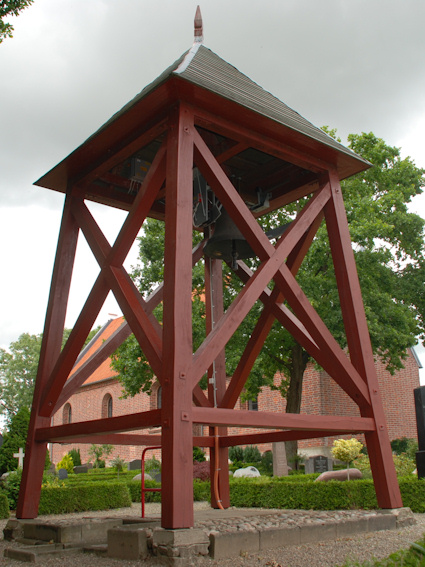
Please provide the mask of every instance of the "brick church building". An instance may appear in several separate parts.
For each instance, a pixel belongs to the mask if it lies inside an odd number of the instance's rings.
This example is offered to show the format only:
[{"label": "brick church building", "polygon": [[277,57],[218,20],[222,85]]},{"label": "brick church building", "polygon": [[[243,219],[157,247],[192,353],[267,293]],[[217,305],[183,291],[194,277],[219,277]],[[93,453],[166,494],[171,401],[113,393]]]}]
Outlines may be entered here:
[{"label": "brick church building", "polygon": [[[137,413],[161,407],[161,390],[158,383],[154,385],[151,395],[141,393],[133,397],[124,398],[118,377],[110,365],[109,357],[90,375],[79,389],[53,416],[52,425],[56,425]],[[409,350],[403,369],[392,376],[378,359],[376,363],[381,395],[388,426],[390,440],[403,437],[413,438],[417,436],[413,390],[419,386],[419,372],[420,364],[413,350]],[[313,364],[309,364],[304,374],[303,393],[301,412],[305,414],[318,415],[359,415],[358,408],[354,403],[324,371],[317,370]],[[236,408],[255,411],[259,409],[270,412],[285,412],[285,402],[280,393],[264,387],[257,400],[250,402],[238,401]],[[118,328],[124,322],[121,317],[109,321],[97,334],[80,355],[73,372],[87,364],[100,347]],[[304,456],[311,456],[319,454],[330,456],[333,438],[299,441],[299,453]],[[56,464],[73,448],[80,449],[82,463],[89,460],[88,451],[91,445],[83,444],[56,444],[51,445],[51,461]],[[141,457],[142,447],[125,445],[114,447],[109,459],[119,456],[127,462]],[[160,428],[144,430],[144,434],[160,435]],[[272,449],[270,444],[258,445],[261,452]],[[202,426],[193,426],[197,428],[196,435],[203,435]],[[229,434],[242,433],[236,428],[229,428]],[[275,382],[280,382],[278,374]]]}]

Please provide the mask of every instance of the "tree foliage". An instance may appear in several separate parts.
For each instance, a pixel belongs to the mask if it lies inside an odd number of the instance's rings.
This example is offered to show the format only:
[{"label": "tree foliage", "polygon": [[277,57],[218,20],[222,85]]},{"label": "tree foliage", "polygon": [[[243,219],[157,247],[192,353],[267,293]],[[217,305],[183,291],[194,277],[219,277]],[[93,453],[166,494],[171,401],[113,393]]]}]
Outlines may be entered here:
[{"label": "tree foliage", "polygon": [[15,341],[10,344],[9,352],[3,349],[0,350],[0,414],[4,414],[7,419],[16,414],[20,407],[30,408],[32,401],[34,385],[37,372],[42,336],[24,333]]},{"label": "tree foliage", "polygon": [[[411,199],[422,192],[424,185],[424,170],[418,168],[410,158],[402,159],[399,148],[391,147],[372,133],[349,135],[349,147],[371,163],[373,167],[342,182],[342,189],[350,231],[374,353],[381,358],[389,371],[393,373],[402,367],[407,348],[417,344],[417,337],[425,339],[425,296],[424,219],[408,210]],[[303,376],[310,356],[281,325],[276,321],[249,376],[244,395],[253,400],[264,385],[279,389],[287,399],[287,412],[300,412]],[[326,227],[323,222],[297,275],[297,279],[308,298],[340,345],[345,348],[347,343]],[[140,240],[139,264],[133,276],[141,292],[146,295],[163,280],[164,226],[160,221],[148,219],[145,225],[145,234]],[[147,362],[135,339],[131,337],[114,355],[113,366],[119,374],[127,395],[134,395],[140,391],[150,392],[154,378]],[[232,376],[263,306],[258,301],[226,347],[226,373]],[[193,271],[193,340],[195,349],[205,336],[202,294],[204,290],[203,265],[200,261]],[[305,199],[260,219],[264,230],[278,226],[292,219],[305,203]],[[224,264],[224,303],[227,308],[241,287],[241,283]],[[277,372],[281,373],[281,381],[277,386],[273,381]],[[332,136],[336,131],[328,131]]]},{"label": "tree foliage", "polygon": [[0,0],[0,43],[9,36],[9,38],[13,37],[13,33],[14,27],[9,23],[4,21],[6,16],[18,16],[20,12],[32,4],[34,0]]},{"label": "tree foliage", "polygon": [[[40,352],[42,340],[42,334],[34,335],[24,333],[15,341],[10,344],[8,350],[0,349],[0,415],[5,415],[7,422],[14,416],[21,407],[31,408],[35,381],[37,373]],[[63,345],[71,334],[71,329],[65,329],[63,335]],[[87,344],[99,329],[94,329],[89,335],[85,344]]]},{"label": "tree foliage", "polygon": [[2,446],[0,448],[0,473],[17,470],[18,466],[18,459],[12,455],[18,452],[19,448],[25,449],[30,417],[30,413],[27,407],[23,406],[12,418],[8,432],[4,434]]}]

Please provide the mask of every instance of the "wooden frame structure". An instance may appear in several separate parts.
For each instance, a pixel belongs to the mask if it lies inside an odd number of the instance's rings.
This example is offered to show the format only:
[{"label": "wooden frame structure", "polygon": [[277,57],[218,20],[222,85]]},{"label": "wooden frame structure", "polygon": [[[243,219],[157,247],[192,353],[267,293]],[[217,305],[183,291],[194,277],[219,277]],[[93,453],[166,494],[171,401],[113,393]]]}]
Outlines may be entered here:
[{"label": "wooden frame structure", "polygon": [[[213,462],[218,462],[219,498],[214,491],[211,505],[229,507],[227,452],[228,446],[361,433],[365,434],[379,505],[383,508],[398,508],[402,504],[392,457],[339,180],[366,168],[368,164],[320,132],[303,125],[297,129],[263,110],[248,105],[187,76],[194,66],[205,68],[219,58],[198,44],[87,141],[36,183],[66,194],[34,397],[17,515],[19,519],[36,517],[47,442],[81,442],[163,446],[162,527],[183,528],[193,526],[192,445],[210,446]],[[320,416],[241,411],[233,409],[274,321],[278,320],[358,405],[360,416]],[[162,387],[162,408],[141,413],[51,427],[50,418],[95,369],[131,332],[135,335]],[[192,266],[203,258],[204,241],[192,250],[193,167],[199,171],[261,261],[253,272],[239,259],[236,272],[245,285],[225,313],[223,308],[221,260],[205,260],[206,277],[207,337],[195,353],[192,346]],[[295,277],[321,222],[326,222],[350,354],[343,351],[309,302]],[[164,282],[149,298],[142,298],[122,264],[147,216],[163,219],[165,226]],[[78,234],[83,233],[101,270],[62,352],[61,344]],[[110,289],[114,294],[125,316],[125,323],[81,369],[70,373]],[[258,299],[265,305],[234,375],[226,385],[224,347]],[[275,245],[271,243],[256,220],[259,216],[305,197],[310,199]],[[84,201],[91,200],[128,210],[128,215],[114,244],[110,246]],[[269,191],[270,199],[259,213],[250,204],[259,183]],[[127,173],[133,159],[145,159],[150,165],[143,181]],[[263,433],[228,436],[227,426],[264,428]],[[206,394],[198,384],[207,369],[211,378],[214,368],[215,388],[210,384]],[[193,438],[193,423],[210,427],[208,439]],[[154,318],[153,308],[163,301],[163,325]],[[161,425],[161,436],[144,435],[142,429]],[[234,181],[235,171],[241,181],[237,191]],[[275,282],[271,292],[267,284]]]}]

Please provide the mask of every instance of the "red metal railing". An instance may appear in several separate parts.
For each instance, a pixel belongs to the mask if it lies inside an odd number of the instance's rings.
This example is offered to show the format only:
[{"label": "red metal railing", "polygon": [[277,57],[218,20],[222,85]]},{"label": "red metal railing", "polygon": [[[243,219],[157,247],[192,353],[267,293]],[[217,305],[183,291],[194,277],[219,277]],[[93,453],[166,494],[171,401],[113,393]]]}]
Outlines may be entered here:
[{"label": "red metal railing", "polygon": [[154,446],[152,447],[148,447],[144,449],[142,453],[141,466],[141,517],[144,518],[145,516],[145,492],[161,492],[161,488],[145,488],[145,453],[150,450],[161,449],[161,446]]}]

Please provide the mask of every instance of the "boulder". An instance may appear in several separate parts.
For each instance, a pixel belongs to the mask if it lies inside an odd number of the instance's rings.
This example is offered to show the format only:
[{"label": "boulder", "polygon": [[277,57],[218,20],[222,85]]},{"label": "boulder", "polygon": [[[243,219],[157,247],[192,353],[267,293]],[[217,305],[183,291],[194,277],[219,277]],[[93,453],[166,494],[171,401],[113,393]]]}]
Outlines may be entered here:
[{"label": "boulder", "polygon": [[[135,475],[132,480],[139,481],[141,481],[142,477],[142,474],[140,473],[136,475]],[[145,473],[144,477],[145,481],[148,480],[153,480],[151,476],[147,473]]]},{"label": "boulder", "polygon": [[259,470],[252,466],[249,466],[249,467],[238,469],[235,471],[233,476],[234,478],[251,477],[257,477],[261,476]]},{"label": "boulder", "polygon": [[355,468],[346,469],[329,471],[323,473],[315,479],[315,482],[320,481],[340,480],[339,481],[362,479],[362,475],[361,471]]}]

